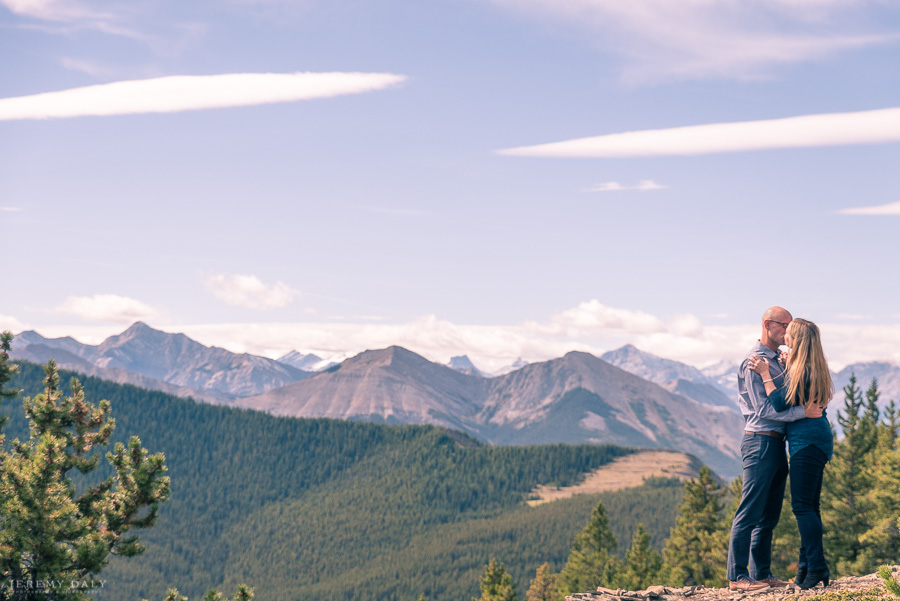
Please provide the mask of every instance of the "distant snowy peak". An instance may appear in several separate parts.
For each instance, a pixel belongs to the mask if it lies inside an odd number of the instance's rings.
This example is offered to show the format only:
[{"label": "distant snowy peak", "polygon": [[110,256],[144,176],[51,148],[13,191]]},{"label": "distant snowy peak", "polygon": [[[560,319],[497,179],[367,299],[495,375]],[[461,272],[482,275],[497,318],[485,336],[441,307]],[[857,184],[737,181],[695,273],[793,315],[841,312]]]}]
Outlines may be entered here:
[{"label": "distant snowy peak", "polygon": [[313,368],[314,365],[321,362],[322,358],[312,353],[304,354],[294,350],[293,350],[277,359],[278,362],[292,366],[305,371],[315,371]]},{"label": "distant snowy peak", "polygon": [[447,365],[450,368],[465,374],[481,377],[486,377],[486,374],[477,368],[468,357],[467,355],[453,356]]},{"label": "distant snowy peak", "polygon": [[344,352],[329,354],[324,358],[318,354],[312,353],[302,353],[296,350],[292,350],[276,360],[279,362],[309,372],[320,372],[330,368],[341,363],[348,358],[353,356],[357,353],[348,352]]},{"label": "distant snowy peak", "polygon": [[518,370],[530,364],[519,356],[515,362],[498,370],[493,372],[492,376],[497,377],[502,376],[507,374]]},{"label": "distant snowy peak", "polygon": [[661,384],[670,382],[679,378],[694,382],[707,380],[704,375],[695,367],[676,361],[663,358],[641,350],[630,344],[601,355],[601,359],[635,375],[639,376],[652,382]]},{"label": "distant snowy peak", "polygon": [[676,361],[663,358],[641,350],[630,344],[603,354],[601,359],[628,372],[660,385],[670,391],[708,406],[726,407],[731,410],[737,411],[736,397],[729,387],[722,386],[717,379],[709,377],[695,367]]},{"label": "distant snowy peak", "polygon": [[712,365],[702,368],[701,373],[708,378],[716,383],[719,387],[728,392],[733,396],[737,396],[737,373],[740,363],[726,360],[722,360]]}]

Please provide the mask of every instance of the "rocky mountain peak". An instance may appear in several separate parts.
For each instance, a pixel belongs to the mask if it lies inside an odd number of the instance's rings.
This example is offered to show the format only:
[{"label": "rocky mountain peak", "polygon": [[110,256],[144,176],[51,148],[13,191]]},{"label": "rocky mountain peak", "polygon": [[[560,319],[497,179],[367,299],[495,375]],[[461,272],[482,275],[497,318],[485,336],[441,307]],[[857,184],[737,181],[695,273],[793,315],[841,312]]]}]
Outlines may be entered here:
[{"label": "rocky mountain peak", "polygon": [[453,356],[446,366],[454,370],[468,375],[472,375],[481,377],[485,377],[485,374],[474,365],[467,355]]}]

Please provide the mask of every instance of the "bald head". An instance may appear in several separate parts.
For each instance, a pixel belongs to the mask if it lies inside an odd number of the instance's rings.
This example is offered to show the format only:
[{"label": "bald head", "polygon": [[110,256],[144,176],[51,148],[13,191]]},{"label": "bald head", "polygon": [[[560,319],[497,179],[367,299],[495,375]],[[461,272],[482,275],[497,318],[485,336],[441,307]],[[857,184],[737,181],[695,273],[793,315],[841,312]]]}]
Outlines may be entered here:
[{"label": "bald head", "polygon": [[779,306],[774,306],[767,309],[762,316],[762,321],[775,320],[788,323],[792,320],[792,315],[785,309]]},{"label": "bald head", "polygon": [[762,334],[759,341],[773,350],[777,350],[784,343],[787,326],[793,319],[791,314],[785,309],[779,306],[774,306],[767,309],[764,313],[762,319]]}]

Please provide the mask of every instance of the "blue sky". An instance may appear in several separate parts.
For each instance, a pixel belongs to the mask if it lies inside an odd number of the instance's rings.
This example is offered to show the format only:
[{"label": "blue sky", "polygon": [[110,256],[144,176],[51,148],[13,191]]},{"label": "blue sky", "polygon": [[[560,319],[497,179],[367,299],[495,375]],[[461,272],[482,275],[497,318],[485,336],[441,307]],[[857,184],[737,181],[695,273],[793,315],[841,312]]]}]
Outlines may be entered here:
[{"label": "blue sky", "polygon": [[97,342],[137,319],[220,346],[275,356],[292,349],[327,355],[400,344],[441,362],[465,352],[482,368],[495,369],[517,358],[541,361],[574,349],[600,352],[630,341],[650,352],[696,364],[736,358],[756,339],[761,311],[776,303],[821,324],[832,363],[900,358],[900,309],[896,303],[900,216],[900,51],[900,9],[894,3],[856,0],[712,0],[620,2],[613,0],[369,0],[225,0],[218,2],[0,0],[0,215],[6,252],[0,326]]}]

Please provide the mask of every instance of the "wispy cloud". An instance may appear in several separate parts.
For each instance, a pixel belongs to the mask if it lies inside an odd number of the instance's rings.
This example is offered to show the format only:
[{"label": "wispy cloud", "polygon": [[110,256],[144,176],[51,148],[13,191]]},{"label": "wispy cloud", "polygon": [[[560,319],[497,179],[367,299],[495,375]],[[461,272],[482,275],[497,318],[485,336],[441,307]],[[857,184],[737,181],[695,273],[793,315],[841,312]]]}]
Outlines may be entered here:
[{"label": "wispy cloud", "polygon": [[76,0],[0,0],[0,6],[4,6],[19,17],[49,23],[53,26],[36,26],[36,28],[55,33],[63,33],[80,29],[91,29],[114,35],[127,37],[140,40],[148,40],[147,36],[124,25],[125,17],[107,8],[98,9],[85,2]]},{"label": "wispy cloud", "polygon": [[170,76],[151,79],[124,81],[19,97],[0,99],[0,120],[47,119],[86,116],[101,116],[152,113],[163,113],[290,102],[374,91],[393,86],[405,81],[405,76],[385,73],[332,73],[246,73],[200,76]]},{"label": "wispy cloud", "polygon": [[624,185],[614,181],[594,185],[586,190],[588,192],[606,192],[629,191],[649,191],[665,189],[668,187],[661,185],[652,180],[643,180],[634,185]]},{"label": "wispy cloud", "polygon": [[631,84],[683,79],[725,78],[746,80],[770,77],[775,68],[787,64],[822,59],[843,51],[897,41],[896,32],[886,32],[878,13],[896,14],[896,7],[876,0],[762,0],[755,2],[739,2],[708,0],[642,0],[638,2],[615,0],[487,0],[515,12],[543,20],[553,19],[586,31],[594,42],[619,55],[623,63],[622,79]]},{"label": "wispy cloud", "polygon": [[361,209],[368,212],[404,216],[429,216],[434,214],[432,212],[418,209],[395,208],[370,206],[360,206]]},{"label": "wispy cloud", "polygon": [[688,126],[665,129],[635,131],[574,139],[560,142],[498,150],[499,155],[538,157],[602,158],[677,155],[692,155],[792,148],[883,143],[900,141],[900,108],[885,109],[857,112],[808,115],[778,119]]},{"label": "wispy cloud", "polygon": [[97,294],[92,296],[70,296],[55,310],[60,313],[75,315],[89,321],[95,321],[121,323],[132,323],[136,321],[147,321],[159,319],[161,315],[159,311],[147,304],[132,298],[111,294]]},{"label": "wispy cloud", "polygon": [[284,307],[300,296],[300,292],[291,288],[283,282],[277,282],[270,286],[265,284],[257,277],[253,275],[229,274],[216,274],[203,277],[205,286],[215,297],[229,305],[253,309],[271,309]]},{"label": "wispy cloud", "polygon": [[0,212],[20,212],[24,209],[18,207],[4,206],[5,207],[0,207]]},{"label": "wispy cloud", "polygon": [[876,206],[847,208],[837,211],[838,214],[851,215],[900,215],[900,201]]},{"label": "wispy cloud", "polygon": [[81,72],[96,78],[104,78],[111,77],[115,71],[112,68],[92,61],[63,57],[61,61],[62,66],[69,70]]}]

